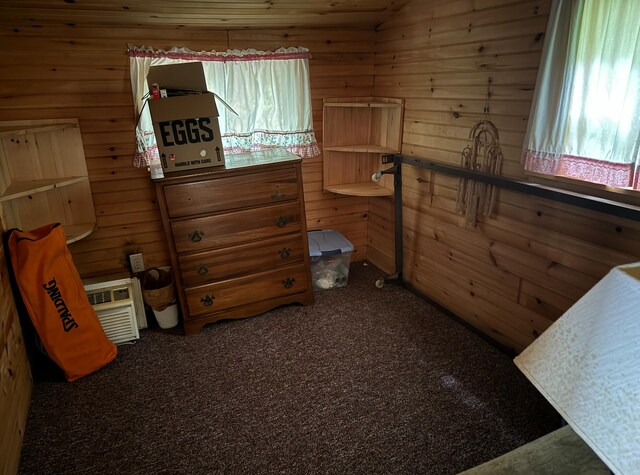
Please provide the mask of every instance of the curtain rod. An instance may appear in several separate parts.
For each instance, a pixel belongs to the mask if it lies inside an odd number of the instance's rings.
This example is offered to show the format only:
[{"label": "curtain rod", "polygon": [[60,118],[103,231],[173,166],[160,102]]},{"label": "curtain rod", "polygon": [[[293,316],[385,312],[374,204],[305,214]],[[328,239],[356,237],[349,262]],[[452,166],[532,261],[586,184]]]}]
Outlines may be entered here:
[{"label": "curtain rod", "polygon": [[386,163],[400,163],[416,166],[424,169],[431,170],[453,176],[474,180],[517,192],[576,206],[598,212],[636,221],[640,221],[640,207],[607,199],[569,191],[528,182],[490,174],[454,166],[447,165],[404,155],[390,155],[384,157]]}]

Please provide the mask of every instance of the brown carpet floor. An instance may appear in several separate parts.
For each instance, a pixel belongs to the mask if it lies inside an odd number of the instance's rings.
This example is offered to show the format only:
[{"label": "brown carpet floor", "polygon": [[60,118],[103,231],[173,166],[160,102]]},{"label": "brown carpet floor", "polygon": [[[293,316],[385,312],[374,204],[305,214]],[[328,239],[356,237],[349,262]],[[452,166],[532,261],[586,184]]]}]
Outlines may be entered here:
[{"label": "brown carpet floor", "polygon": [[288,306],[255,318],[212,324],[196,335],[185,337],[172,330],[145,329],[136,345],[120,346],[117,360],[99,372],[74,383],[36,382],[22,452],[20,473],[219,473],[242,474],[280,473],[303,474],[453,474],[493,458],[557,428],[560,418],[515,367],[510,358],[474,333],[394,283],[377,290],[373,284],[382,273],[373,266],[355,262],[345,288],[316,293],[316,304],[306,307]]}]

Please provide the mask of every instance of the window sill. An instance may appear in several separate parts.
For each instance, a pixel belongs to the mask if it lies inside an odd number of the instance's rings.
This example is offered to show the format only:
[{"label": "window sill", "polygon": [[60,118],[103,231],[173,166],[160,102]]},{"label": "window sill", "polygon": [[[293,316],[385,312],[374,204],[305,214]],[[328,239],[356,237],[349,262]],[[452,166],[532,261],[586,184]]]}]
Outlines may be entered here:
[{"label": "window sill", "polygon": [[620,188],[603,185],[561,176],[553,176],[540,174],[532,172],[524,172],[531,183],[540,185],[582,195],[596,199],[640,207],[640,190],[635,190],[631,188]]},{"label": "window sill", "polygon": [[572,191],[564,187],[559,186],[559,180],[550,180],[551,185],[547,185],[530,181],[523,181],[485,173],[408,156],[398,155],[394,157],[394,163],[400,163],[412,165],[457,177],[469,179],[517,192],[579,207],[589,210],[640,222],[640,199],[629,203],[619,198],[623,196],[629,198],[628,193],[633,193],[633,197],[639,195],[638,191],[628,190],[621,190],[614,195],[617,199],[613,199],[611,193],[606,197],[595,196],[594,190],[584,191]]}]

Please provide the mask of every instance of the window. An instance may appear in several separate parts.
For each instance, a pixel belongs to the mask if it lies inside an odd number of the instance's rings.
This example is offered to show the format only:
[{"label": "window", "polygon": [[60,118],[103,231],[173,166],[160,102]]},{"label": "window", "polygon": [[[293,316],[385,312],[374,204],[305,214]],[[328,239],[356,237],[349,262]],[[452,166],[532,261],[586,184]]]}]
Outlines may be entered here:
[{"label": "window", "polygon": [[523,151],[523,162],[526,171],[572,178],[619,188],[639,189],[640,92],[640,2],[636,0],[554,0]]},{"label": "window", "polygon": [[308,52],[305,48],[283,48],[273,52],[264,52],[253,50],[230,50],[226,52],[199,52],[175,48],[169,51],[158,51],[130,46],[129,50],[131,78],[136,116],[142,111],[136,131],[137,147],[134,165],[140,167],[148,166],[150,161],[159,158],[149,110],[143,106],[148,92],[146,79],[150,66],[199,61],[203,63],[208,90],[217,94],[235,110],[238,115],[231,113],[223,106],[218,104],[220,126],[225,153],[237,153],[282,147],[302,157],[316,156],[320,153],[312,128],[312,110],[309,81]]}]

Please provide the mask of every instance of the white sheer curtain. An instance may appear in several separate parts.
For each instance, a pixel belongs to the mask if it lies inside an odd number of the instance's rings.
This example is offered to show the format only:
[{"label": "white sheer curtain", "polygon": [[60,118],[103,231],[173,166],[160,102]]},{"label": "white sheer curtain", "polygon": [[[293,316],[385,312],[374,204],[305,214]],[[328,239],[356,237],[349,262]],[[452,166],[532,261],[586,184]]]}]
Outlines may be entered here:
[{"label": "white sheer curtain", "polygon": [[149,162],[157,157],[158,153],[148,108],[144,106],[148,92],[146,77],[151,66],[198,61],[202,62],[205,73],[208,90],[217,94],[237,112],[237,117],[218,102],[219,120],[225,153],[236,153],[282,147],[302,157],[311,157],[320,153],[313,130],[312,121],[312,108],[309,81],[309,51],[304,48],[282,48],[274,52],[267,52],[252,50],[231,50],[224,52],[196,52],[182,48],[175,48],[169,51],[159,51],[129,45],[130,71],[136,116],[142,112],[136,131],[137,145],[134,165],[138,167],[148,166]]},{"label": "white sheer curtain", "polygon": [[539,173],[568,177],[618,187],[638,188],[638,142],[640,131],[640,0],[554,0],[552,7],[523,153],[523,162],[526,170]]}]

